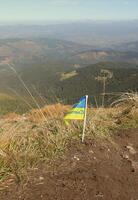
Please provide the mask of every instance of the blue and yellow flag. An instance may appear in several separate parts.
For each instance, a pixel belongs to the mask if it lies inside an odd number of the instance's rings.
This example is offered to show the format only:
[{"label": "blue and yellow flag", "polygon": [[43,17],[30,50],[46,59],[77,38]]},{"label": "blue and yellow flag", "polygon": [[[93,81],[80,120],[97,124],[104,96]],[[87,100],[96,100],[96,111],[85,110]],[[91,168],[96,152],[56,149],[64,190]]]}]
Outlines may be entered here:
[{"label": "blue and yellow flag", "polygon": [[85,115],[85,111],[87,103],[87,96],[85,96],[81,98],[77,104],[75,104],[68,114],[64,117],[64,119],[67,125],[69,123],[66,121],[70,120],[74,120],[72,119],[77,120],[84,120]]}]

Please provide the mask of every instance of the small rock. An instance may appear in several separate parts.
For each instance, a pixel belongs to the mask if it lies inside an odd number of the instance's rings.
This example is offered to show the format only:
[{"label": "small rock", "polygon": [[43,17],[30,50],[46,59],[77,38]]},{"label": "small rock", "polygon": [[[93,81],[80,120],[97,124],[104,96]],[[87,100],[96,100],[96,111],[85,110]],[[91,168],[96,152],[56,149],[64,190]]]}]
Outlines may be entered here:
[{"label": "small rock", "polygon": [[122,155],[123,158],[129,160],[129,156],[126,154]]},{"label": "small rock", "polygon": [[128,149],[130,153],[134,155],[135,154],[137,153],[133,147],[131,146],[127,146],[126,148]]},{"label": "small rock", "polygon": [[94,154],[93,150],[89,150],[89,153]]},{"label": "small rock", "polygon": [[42,181],[44,180],[44,177],[39,177],[39,180]]},{"label": "small rock", "polygon": [[74,160],[75,158],[78,162],[80,160],[79,157],[75,156],[74,155]]}]

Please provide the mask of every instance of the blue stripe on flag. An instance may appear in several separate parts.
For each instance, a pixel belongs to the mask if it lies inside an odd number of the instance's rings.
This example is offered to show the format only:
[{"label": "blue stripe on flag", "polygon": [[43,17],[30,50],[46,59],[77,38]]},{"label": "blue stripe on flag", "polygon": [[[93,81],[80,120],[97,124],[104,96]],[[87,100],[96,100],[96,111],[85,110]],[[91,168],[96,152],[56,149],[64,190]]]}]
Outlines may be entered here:
[{"label": "blue stripe on flag", "polygon": [[73,106],[73,108],[85,108],[86,106],[86,96],[85,96],[81,98],[78,103]]}]

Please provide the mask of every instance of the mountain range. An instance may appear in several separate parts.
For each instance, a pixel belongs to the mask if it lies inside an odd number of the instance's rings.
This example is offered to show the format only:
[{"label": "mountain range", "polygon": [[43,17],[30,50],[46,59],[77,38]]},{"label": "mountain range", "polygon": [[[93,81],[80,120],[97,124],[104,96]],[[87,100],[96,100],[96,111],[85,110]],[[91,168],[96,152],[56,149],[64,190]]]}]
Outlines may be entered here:
[{"label": "mountain range", "polygon": [[13,25],[1,25],[0,28],[0,38],[34,38],[38,38],[42,37],[55,39],[60,39],[77,43],[91,45],[96,48],[102,48],[111,47],[111,45],[114,45],[122,43],[137,41],[138,29],[138,20],[122,21],[98,21],[86,20],[84,21],[78,21],[65,23],[51,24],[53,25],[47,24],[41,24],[31,25],[32,24],[27,25],[23,24]]}]

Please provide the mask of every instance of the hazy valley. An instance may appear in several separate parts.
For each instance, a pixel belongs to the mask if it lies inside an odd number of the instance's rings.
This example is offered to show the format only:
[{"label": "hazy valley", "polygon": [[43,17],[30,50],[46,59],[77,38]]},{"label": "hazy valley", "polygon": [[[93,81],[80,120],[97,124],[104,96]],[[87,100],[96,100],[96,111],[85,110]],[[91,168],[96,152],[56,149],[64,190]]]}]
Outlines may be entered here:
[{"label": "hazy valley", "polygon": [[[96,97],[99,105],[101,105],[101,96],[103,92],[103,76],[107,76],[106,83],[106,93],[117,93],[129,91],[137,91],[138,87],[138,39],[133,31],[134,27],[136,35],[138,22],[134,20],[132,23],[126,22],[123,24],[115,22],[112,23],[107,21],[107,22],[80,22],[64,24],[32,26],[30,25],[25,26],[21,25],[1,26],[0,33],[1,37],[0,44],[0,92],[3,94],[7,94],[13,98],[15,98],[15,102],[13,104],[13,109],[9,105],[5,112],[16,110],[20,112],[26,111],[28,106],[24,106],[23,98],[31,100],[30,96],[18,78],[21,77],[31,92],[43,107],[45,100],[49,103],[48,104],[53,102],[72,103],[80,96],[86,94],[90,95],[91,103],[95,104],[94,96]],[[121,40],[125,30],[129,30],[125,36],[124,34],[125,41]],[[111,95],[110,97],[106,97],[106,104],[110,104]],[[21,106],[16,107],[16,101],[21,102]],[[3,103],[2,110],[8,105]],[[10,68],[6,63],[11,64]],[[103,43],[99,43],[102,39]],[[110,73],[112,77],[108,77]],[[15,68],[16,72],[11,67]]]}]

